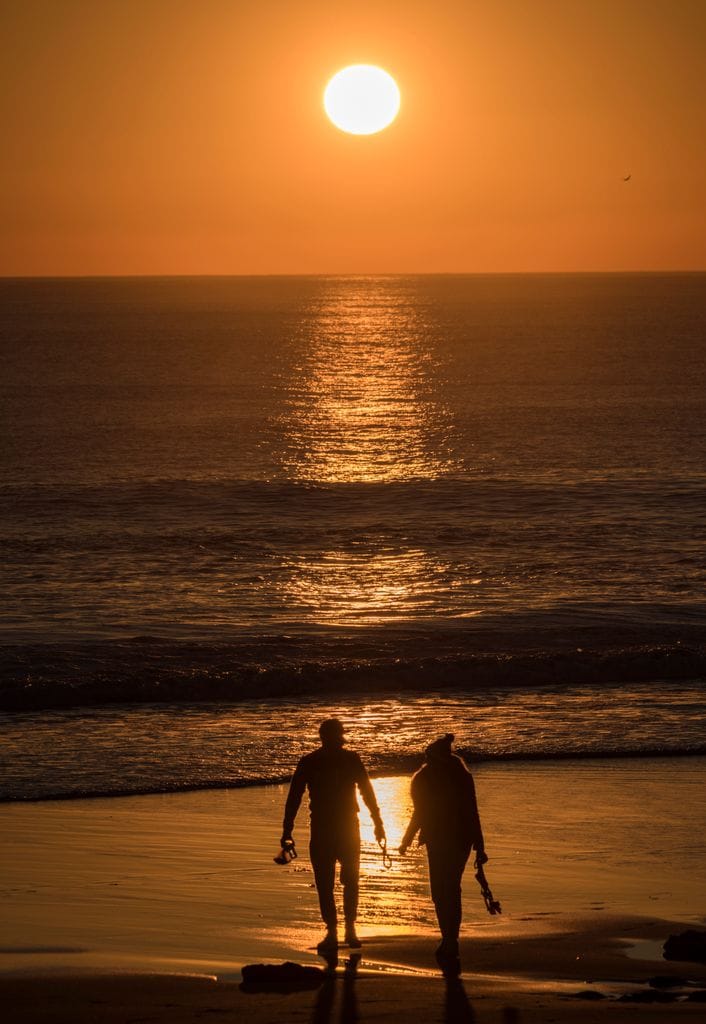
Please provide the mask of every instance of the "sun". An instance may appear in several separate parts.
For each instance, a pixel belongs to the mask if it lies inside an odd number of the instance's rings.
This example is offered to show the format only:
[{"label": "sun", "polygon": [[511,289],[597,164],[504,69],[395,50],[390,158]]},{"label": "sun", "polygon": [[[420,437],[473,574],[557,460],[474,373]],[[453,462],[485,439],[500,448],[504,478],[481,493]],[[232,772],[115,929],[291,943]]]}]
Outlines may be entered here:
[{"label": "sun", "polygon": [[369,135],[379,132],[389,126],[396,117],[400,107],[400,91],[393,77],[383,69],[373,65],[358,64],[346,67],[336,73],[329,81],[324,92],[324,108],[328,117],[336,127],[347,133],[358,135]]}]

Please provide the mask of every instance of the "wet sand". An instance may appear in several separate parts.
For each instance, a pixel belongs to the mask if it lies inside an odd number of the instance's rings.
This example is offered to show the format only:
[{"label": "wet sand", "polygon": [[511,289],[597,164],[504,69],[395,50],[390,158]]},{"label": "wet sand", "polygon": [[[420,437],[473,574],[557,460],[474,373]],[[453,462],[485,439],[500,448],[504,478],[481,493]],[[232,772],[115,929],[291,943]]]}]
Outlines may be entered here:
[{"label": "wet sand", "polygon": [[[123,973],[43,976],[17,975],[0,979],[0,991],[8,1019],[26,1024],[87,1024],[97,1020],[118,1024],[145,1022],[177,1024],[219,1019],[260,1023],[292,1019],[320,1024],[374,1024],[391,1021],[439,1021],[448,1024],[549,1024],[562,1021],[593,1022],[703,1020],[704,1002],[687,1001],[687,995],[706,990],[705,965],[661,964],[625,956],[629,942],[660,942],[670,922],[612,918],[604,921],[562,921],[561,931],[487,942],[462,941],[462,958],[467,968],[461,978],[446,979],[428,969],[431,945],[427,938],[383,939],[369,943],[356,973],[346,964],[344,951],[339,967],[314,990],[294,992],[244,991],[236,980],[222,980],[213,975],[164,975]],[[644,999],[656,991],[647,981],[657,975],[681,981],[676,1002],[652,1004],[625,1000]],[[369,954],[399,967],[385,972],[364,966]]]},{"label": "wet sand", "polygon": [[[446,986],[432,957],[437,938],[428,898],[423,852],[417,850],[385,871],[363,815],[364,875],[360,929],[366,941],[356,975],[345,974],[347,951],[342,950],[337,976],[312,993],[249,994],[239,990],[240,968],[250,961],[320,963],[313,948],[320,932],[307,857],[304,815],[296,833],[302,856],[292,867],[274,866],[284,787],[0,806],[3,927],[0,967],[2,998],[14,1021],[179,1021],[228,1018],[258,1022],[286,1018],[321,1021],[444,1020],[510,1021],[518,1018],[504,1007],[520,1007],[522,1021],[680,1019],[704,1011],[695,1001],[650,1005],[619,1002],[620,996],[649,991],[648,978],[671,974],[686,980],[680,999],[706,983],[705,967],[660,961],[660,947],[670,932],[706,925],[706,809],[702,798],[706,761],[697,759],[482,766],[475,771],[489,854],[488,877],[505,910],[501,917],[486,916],[472,872],[466,872],[462,981]],[[378,779],[375,783],[393,847],[405,827],[408,779]],[[596,992],[595,1002],[574,995],[587,990]]]}]

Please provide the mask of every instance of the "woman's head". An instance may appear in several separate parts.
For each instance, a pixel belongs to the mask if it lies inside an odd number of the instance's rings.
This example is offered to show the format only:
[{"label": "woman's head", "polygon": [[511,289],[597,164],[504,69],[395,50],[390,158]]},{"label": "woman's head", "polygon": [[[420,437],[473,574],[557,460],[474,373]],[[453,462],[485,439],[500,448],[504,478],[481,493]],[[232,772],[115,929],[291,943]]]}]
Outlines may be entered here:
[{"label": "woman's head", "polygon": [[448,733],[431,743],[425,750],[425,757],[427,761],[441,760],[449,758],[452,752],[451,748],[454,738],[453,734]]}]

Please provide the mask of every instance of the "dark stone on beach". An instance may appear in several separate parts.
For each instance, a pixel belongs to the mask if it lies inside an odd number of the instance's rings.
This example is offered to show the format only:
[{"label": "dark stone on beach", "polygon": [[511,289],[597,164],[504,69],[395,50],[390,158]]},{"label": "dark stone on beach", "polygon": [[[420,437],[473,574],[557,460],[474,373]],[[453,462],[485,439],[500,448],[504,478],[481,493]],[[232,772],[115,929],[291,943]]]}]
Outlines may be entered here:
[{"label": "dark stone on beach", "polygon": [[678,934],[669,936],[663,947],[663,955],[666,960],[673,960],[706,963],[706,933],[693,930],[688,930]]},{"label": "dark stone on beach", "polygon": [[656,976],[648,980],[648,985],[656,989],[681,988],[689,984],[688,979],[677,976]]},{"label": "dark stone on beach", "polygon": [[686,1001],[693,1002],[706,1003],[706,990],[700,990],[702,989],[693,991],[686,996]]},{"label": "dark stone on beach", "polygon": [[277,991],[287,993],[316,989],[323,983],[325,975],[321,968],[312,966],[305,966],[288,961],[281,964],[259,964],[245,965],[242,969],[242,979],[241,990],[247,992]]},{"label": "dark stone on beach", "polygon": [[573,999],[574,998],[591,1001],[596,1001],[606,999],[606,995],[596,990],[589,989],[570,994]]},{"label": "dark stone on beach", "polygon": [[651,989],[623,994],[619,1000],[620,1002],[635,1003],[668,1003],[675,1002],[678,997],[676,993]]}]

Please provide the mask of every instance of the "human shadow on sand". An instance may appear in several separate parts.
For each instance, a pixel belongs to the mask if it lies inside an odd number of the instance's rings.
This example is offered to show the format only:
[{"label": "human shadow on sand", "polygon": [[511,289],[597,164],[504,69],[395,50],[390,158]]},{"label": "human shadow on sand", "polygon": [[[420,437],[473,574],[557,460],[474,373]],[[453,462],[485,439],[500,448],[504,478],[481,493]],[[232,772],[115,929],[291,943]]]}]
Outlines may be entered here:
[{"label": "human shadow on sand", "polygon": [[[254,994],[265,992],[287,994],[299,991],[317,991],[309,1020],[311,1024],[365,1024],[365,1013],[361,1017],[356,990],[361,954],[357,953],[349,955],[340,971],[337,953],[326,956],[326,969],[290,963],[275,965],[249,965],[243,969],[243,981],[239,988],[245,993]],[[475,1024],[476,1018],[460,976],[459,964],[442,966],[445,985],[442,1024]]]},{"label": "human shadow on sand", "polygon": [[361,954],[351,954],[345,962],[342,974],[341,997],[337,1019],[334,1017],[337,975],[338,956],[334,954],[326,957],[327,967],[323,984],[318,992],[310,1020],[312,1024],[332,1024],[335,1018],[339,1024],[359,1024],[360,1019],[355,985]]}]

